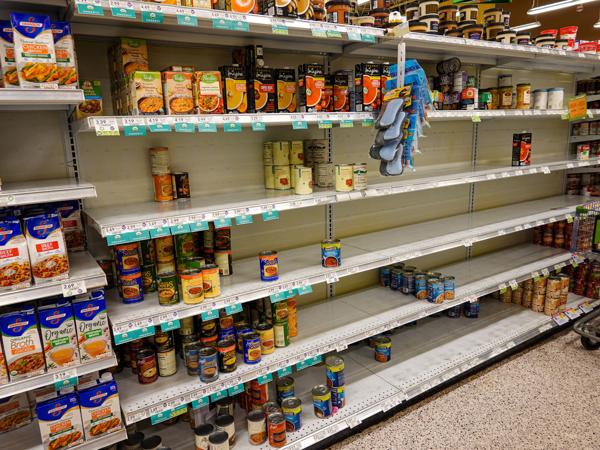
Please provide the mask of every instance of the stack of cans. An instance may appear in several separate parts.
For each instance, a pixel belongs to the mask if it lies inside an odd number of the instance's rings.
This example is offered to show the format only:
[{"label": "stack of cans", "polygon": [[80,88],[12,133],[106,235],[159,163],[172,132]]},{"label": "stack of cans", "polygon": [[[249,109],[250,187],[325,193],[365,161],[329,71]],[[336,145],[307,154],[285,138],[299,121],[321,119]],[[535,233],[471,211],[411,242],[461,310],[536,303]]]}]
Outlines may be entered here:
[{"label": "stack of cans", "polygon": [[327,386],[331,393],[331,397],[332,413],[335,414],[340,409],[344,407],[346,403],[344,368],[345,368],[344,361],[340,356],[333,355],[326,358],[325,362],[326,366]]}]

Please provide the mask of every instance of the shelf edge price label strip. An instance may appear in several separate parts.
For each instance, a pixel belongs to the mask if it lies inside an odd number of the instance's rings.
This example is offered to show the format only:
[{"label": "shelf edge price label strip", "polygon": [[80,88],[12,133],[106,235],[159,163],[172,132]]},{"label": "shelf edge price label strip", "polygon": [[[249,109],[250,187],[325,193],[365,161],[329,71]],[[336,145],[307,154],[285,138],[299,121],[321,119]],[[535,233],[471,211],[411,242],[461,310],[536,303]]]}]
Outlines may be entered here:
[{"label": "shelf edge price label strip", "polygon": [[117,119],[113,118],[94,118],[94,127],[96,136],[120,136]]},{"label": "shelf edge price label strip", "polygon": [[61,285],[62,295],[65,297],[70,297],[83,294],[87,291],[86,286],[85,280],[78,280],[76,281],[69,281],[65,282]]},{"label": "shelf edge price label strip", "polygon": [[53,377],[54,386],[56,390],[59,390],[66,387],[75,387],[78,381],[77,372],[78,371],[74,368],[66,371],[62,371],[54,374]]},{"label": "shelf edge price label strip", "polygon": [[141,118],[122,118],[123,124],[124,136],[128,137],[147,136],[146,123],[145,119]]},{"label": "shelf edge price label strip", "polygon": [[272,18],[271,20],[272,26],[272,34],[279,35],[288,35],[289,31],[287,26],[283,20],[279,19]]},{"label": "shelf edge price label strip", "polygon": [[84,15],[93,15],[104,16],[104,11],[100,0],[78,0],[76,3],[77,13]]},{"label": "shelf edge price label strip", "polygon": [[109,5],[111,12],[112,16],[117,17],[127,18],[134,19],[136,18],[136,14],[134,9],[132,8],[133,6],[130,2],[117,0],[110,0]]}]

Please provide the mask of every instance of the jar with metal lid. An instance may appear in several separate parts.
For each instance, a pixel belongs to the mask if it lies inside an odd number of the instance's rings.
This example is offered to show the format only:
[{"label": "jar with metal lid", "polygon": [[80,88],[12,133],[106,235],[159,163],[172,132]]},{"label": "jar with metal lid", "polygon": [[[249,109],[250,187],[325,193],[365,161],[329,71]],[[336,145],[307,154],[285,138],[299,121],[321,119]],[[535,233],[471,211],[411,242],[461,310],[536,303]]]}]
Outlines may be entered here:
[{"label": "jar with metal lid", "polygon": [[516,32],[511,30],[500,31],[496,36],[496,41],[505,44],[510,44],[514,42],[516,38]]},{"label": "jar with metal lid", "polygon": [[456,22],[458,18],[458,6],[452,5],[445,6],[439,7],[438,12],[439,17],[441,22],[446,21],[451,21]]},{"label": "jar with metal lid", "polygon": [[500,8],[492,8],[484,11],[483,16],[484,20],[484,24],[495,23],[503,22],[502,23],[503,27],[504,26],[503,15],[503,10]]},{"label": "jar with metal lid", "polygon": [[504,86],[499,88],[499,109],[511,109],[513,105],[513,86]]},{"label": "jar with metal lid", "polygon": [[427,14],[425,15],[421,15],[419,19],[419,21],[423,22],[427,24],[427,32],[434,33],[438,33],[440,20],[437,14]]},{"label": "jar with metal lid", "polygon": [[419,7],[418,3],[414,2],[406,6],[405,13],[406,17],[408,21],[417,20],[418,20],[419,16]]},{"label": "jar with metal lid", "polygon": [[443,35],[447,35],[449,31],[453,31],[458,29],[458,23],[455,21],[440,21],[439,26],[439,33]]},{"label": "jar with metal lid", "polygon": [[510,27],[510,22],[511,12],[507,10],[503,10],[502,13],[502,20],[504,23],[505,29],[507,29],[507,31]]},{"label": "jar with metal lid", "polygon": [[460,30],[456,29],[452,30],[447,30],[445,34],[446,36],[451,37],[460,38],[462,37],[462,33]]},{"label": "jar with metal lid", "polygon": [[531,33],[528,31],[518,31],[516,37],[516,44],[521,45],[530,45],[531,43]]},{"label": "jar with metal lid", "polygon": [[531,109],[531,83],[521,83],[517,85],[517,96],[516,109]]},{"label": "jar with metal lid", "polygon": [[482,39],[483,33],[483,26],[476,24],[474,25],[470,25],[462,29],[463,33],[463,37],[467,39],[480,40]]},{"label": "jar with metal lid", "polygon": [[389,20],[390,10],[386,8],[378,8],[370,11],[369,15],[374,18],[374,27],[381,28],[385,28],[388,24]]},{"label": "jar with metal lid", "polygon": [[471,5],[466,5],[462,6],[459,6],[459,21],[463,21],[467,20],[472,21],[477,21],[479,11],[477,6]]},{"label": "jar with metal lid", "polygon": [[426,15],[434,14],[438,15],[439,5],[439,0],[419,0],[419,17],[421,18]]},{"label": "jar with metal lid", "polygon": [[502,22],[488,22],[485,27],[486,39],[486,40],[491,41],[496,41],[496,36],[497,38],[498,33],[504,31],[504,23]]},{"label": "jar with metal lid", "polygon": [[350,24],[349,16],[350,17],[351,4],[349,0],[333,0],[326,3],[326,7],[327,11],[327,21],[330,22],[340,24]]}]

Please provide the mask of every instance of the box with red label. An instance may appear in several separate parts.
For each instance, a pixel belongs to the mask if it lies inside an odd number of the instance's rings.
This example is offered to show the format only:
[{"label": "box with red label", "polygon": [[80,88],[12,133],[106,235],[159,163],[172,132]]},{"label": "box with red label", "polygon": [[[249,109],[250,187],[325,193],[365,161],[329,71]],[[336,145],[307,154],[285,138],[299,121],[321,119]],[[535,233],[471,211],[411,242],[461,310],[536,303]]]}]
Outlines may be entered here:
[{"label": "box with red label", "polygon": [[313,63],[311,64],[303,64],[298,67],[298,101],[301,112],[315,112],[324,111],[324,100],[325,78],[324,66],[321,64]]},{"label": "box with red label", "polygon": [[81,251],[85,250],[85,236],[81,216],[80,206],[78,200],[72,200],[53,204],[57,211],[60,215],[64,236],[68,251]]},{"label": "box with red label", "polygon": [[532,133],[528,132],[522,132],[513,134],[512,157],[512,166],[526,166],[530,165],[531,161],[531,153]]},{"label": "box with red label", "polygon": [[374,112],[379,111],[381,103],[381,65],[373,62],[355,64],[355,87],[356,95],[355,99],[356,105],[356,111],[363,112]]},{"label": "box with red label", "polygon": [[271,113],[275,112],[276,105],[275,82],[272,69],[262,67],[256,67],[254,70],[248,83],[248,91],[253,94],[248,96],[250,112],[265,113]]},{"label": "box with red label", "polygon": [[0,219],[0,290],[18,289],[31,287],[31,269],[27,244],[26,240],[21,227],[20,221],[15,216],[8,216]]},{"label": "box with red label", "polygon": [[27,241],[32,268],[33,277],[36,283],[42,283],[66,279],[69,275],[69,265],[65,241],[61,225],[60,218],[58,213],[47,213],[24,217],[25,236]]}]

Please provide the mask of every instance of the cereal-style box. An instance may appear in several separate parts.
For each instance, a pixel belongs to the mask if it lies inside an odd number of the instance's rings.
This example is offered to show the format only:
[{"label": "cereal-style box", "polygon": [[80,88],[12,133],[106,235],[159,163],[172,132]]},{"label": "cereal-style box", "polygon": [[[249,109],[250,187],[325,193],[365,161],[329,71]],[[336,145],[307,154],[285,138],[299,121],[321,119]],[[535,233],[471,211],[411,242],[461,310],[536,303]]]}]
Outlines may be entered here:
[{"label": "cereal-style box", "polygon": [[86,439],[89,441],[122,429],[122,425],[118,392],[116,382],[111,380],[79,391],[79,397],[83,426]]},{"label": "cereal-style box", "polygon": [[19,88],[19,81],[15,58],[12,23],[8,20],[0,20],[0,73],[3,77],[0,81],[1,86],[3,81],[3,88]]},{"label": "cereal-style box", "polygon": [[84,439],[81,416],[77,394],[71,393],[39,403],[36,408],[42,441],[43,450],[55,450],[73,447],[82,443]]},{"label": "cereal-style box", "polygon": [[6,313],[0,316],[0,331],[2,335],[2,342],[5,354],[10,380],[14,381],[42,374],[45,372],[45,362],[38,330],[36,316],[33,307],[24,307],[20,310]]},{"label": "cereal-style box", "polygon": [[69,303],[54,306],[50,305],[39,308],[38,315],[46,364],[48,371],[79,365],[80,361],[77,340],[77,336],[72,308]]},{"label": "cereal-style box", "polygon": [[71,30],[71,26],[69,22],[52,22],[51,26],[54,39],[54,43],[59,79],[59,88],[70,89],[76,89],[78,86],[78,73],[76,56],[73,36]]},{"label": "cereal-style box", "polygon": [[8,216],[0,219],[0,290],[4,290],[26,288],[31,286],[31,268],[29,258],[29,253],[26,240],[21,227],[20,221],[15,216]]},{"label": "cereal-style box", "polygon": [[90,298],[80,299],[73,301],[73,310],[76,323],[81,362],[83,363],[99,359],[110,357],[112,353],[110,333],[106,308],[106,304],[103,293],[94,298],[94,292]]},{"label": "cereal-style box", "polygon": [[27,241],[32,268],[33,276],[36,283],[41,283],[66,279],[69,275],[69,263],[67,255],[67,251],[59,214],[55,213],[49,213],[30,216],[24,218],[24,222],[25,234]]}]

